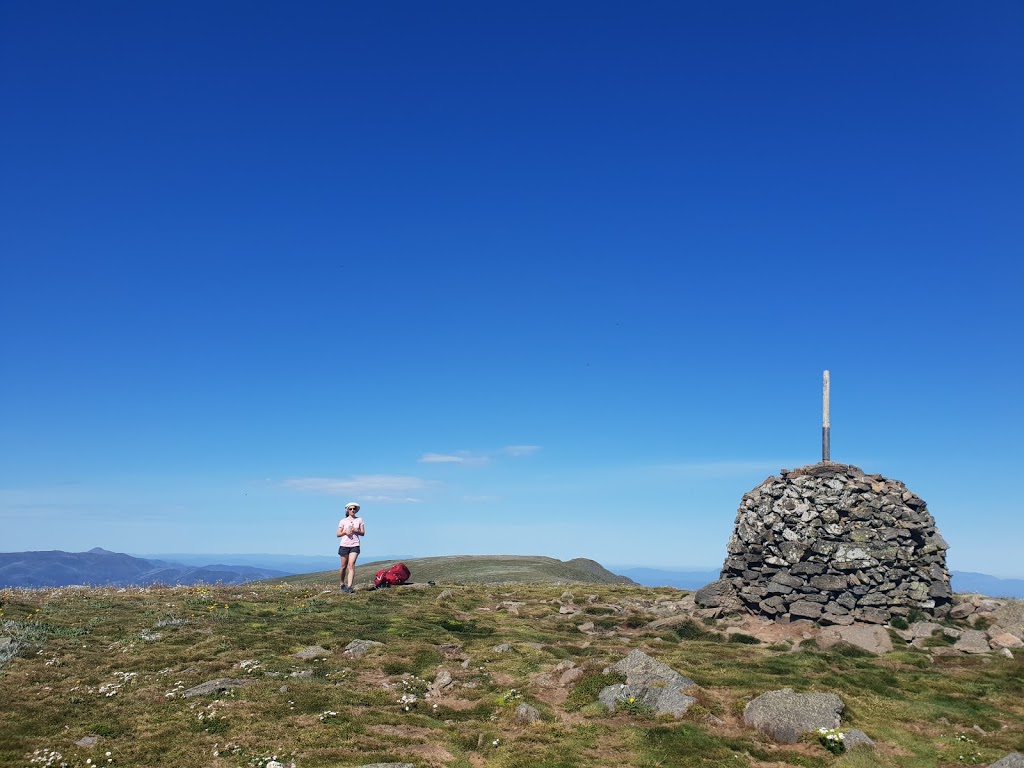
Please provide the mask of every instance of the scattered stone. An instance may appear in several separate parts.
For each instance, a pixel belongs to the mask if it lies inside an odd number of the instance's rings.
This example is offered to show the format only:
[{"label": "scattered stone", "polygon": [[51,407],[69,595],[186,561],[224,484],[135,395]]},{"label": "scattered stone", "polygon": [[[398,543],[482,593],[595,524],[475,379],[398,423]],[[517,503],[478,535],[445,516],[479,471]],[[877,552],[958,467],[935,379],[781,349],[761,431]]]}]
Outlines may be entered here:
[{"label": "scattered stone", "polygon": [[447,658],[451,658],[461,656],[462,652],[462,648],[458,644],[443,643],[436,646],[441,653]]},{"label": "scattered stone", "polygon": [[346,656],[357,658],[361,658],[374,648],[384,646],[381,642],[357,639],[350,642],[346,647],[343,653]]},{"label": "scattered stone", "polygon": [[522,724],[531,724],[540,720],[540,712],[529,704],[523,703],[518,706],[515,713],[515,717],[516,721]]},{"label": "scattered stone", "polygon": [[610,669],[626,676],[626,686],[615,685],[606,687],[599,695],[599,700],[612,711],[623,697],[632,698],[638,703],[651,709],[658,715],[668,714],[677,717],[682,716],[698,700],[682,691],[698,687],[694,681],[683,676],[667,665],[652,658],[640,650],[634,650]]},{"label": "scattered stone", "polygon": [[580,612],[579,609],[572,605],[564,605],[559,608],[559,614],[566,615],[574,615]]},{"label": "scattered stone", "polygon": [[992,648],[996,650],[1011,648],[1019,648],[1024,647],[1024,640],[1008,632],[1002,632],[990,637],[989,642]]},{"label": "scattered stone", "polygon": [[1013,654],[1009,649],[1005,647],[999,650],[999,654],[1011,660],[1015,658]]},{"label": "scattered stone", "polygon": [[93,735],[88,735],[74,742],[76,746],[83,748],[92,748],[96,746],[99,740],[97,736]]},{"label": "scattered stone", "polygon": [[179,695],[186,697],[191,697],[210,694],[217,693],[233,688],[248,685],[253,680],[225,678],[211,680],[184,691]]},{"label": "scattered stone", "polygon": [[559,686],[563,687],[567,687],[584,676],[584,670],[578,667],[574,667],[565,671],[559,676],[558,681]]},{"label": "scattered stone", "polygon": [[977,608],[975,605],[969,602],[965,602],[953,607],[950,612],[950,618],[957,619],[964,619],[976,612]]},{"label": "scattered stone", "polygon": [[452,591],[447,588],[440,593],[436,599],[438,602],[451,599],[455,596]]},{"label": "scattered stone", "polygon": [[412,763],[374,763],[372,764],[365,764],[355,768],[416,768]]},{"label": "scattered stone", "polygon": [[568,591],[564,591],[559,599],[571,602],[574,601],[574,596],[572,592]]},{"label": "scattered stone", "polygon": [[451,673],[446,670],[441,670],[436,676],[433,682],[429,685],[425,695],[426,699],[437,696],[453,685],[453,678]]},{"label": "scattered stone", "polygon": [[513,649],[512,645],[505,643],[501,643],[501,644],[494,646],[491,650],[496,653],[502,653],[511,652]]},{"label": "scattered stone", "polygon": [[840,716],[846,706],[839,697],[830,693],[816,693],[798,694],[789,688],[762,694],[747,704],[744,710],[743,717],[745,723],[781,743],[796,743],[802,734],[815,732],[820,728],[834,729],[840,725]]},{"label": "scattered stone", "polygon": [[311,646],[302,649],[292,655],[294,658],[302,660],[309,660],[327,657],[331,655],[330,651],[320,646]]},{"label": "scattered stone", "polygon": [[314,677],[314,671],[311,669],[300,670],[292,671],[289,675],[289,677],[299,679],[310,679]]},{"label": "scattered stone", "polygon": [[858,729],[848,729],[844,735],[844,744],[846,749],[861,748],[875,748],[875,742],[862,731]]},{"label": "scattered stone", "polygon": [[525,602],[509,601],[505,601],[500,605],[505,608],[508,613],[512,615],[520,615],[519,608],[527,604]]},{"label": "scattered stone", "polygon": [[1017,752],[1013,752],[1008,754],[997,762],[991,764],[988,768],[1024,768],[1024,754]]},{"label": "scattered stone", "polygon": [[989,643],[988,638],[985,632],[978,630],[965,630],[952,648],[970,654],[978,654],[989,653],[991,649]]},{"label": "scattered stone", "polygon": [[909,628],[901,633],[906,639],[911,640],[922,638],[929,638],[937,631],[941,631],[945,632],[948,628],[940,624],[932,622],[922,622],[911,624]]},{"label": "scattered stone", "polygon": [[883,627],[876,625],[853,624],[848,626],[827,627],[820,632],[817,639],[819,646],[823,649],[827,649],[841,642],[860,648],[874,654],[888,653],[893,650],[892,640],[888,633]]},{"label": "scattered stone", "polygon": [[593,632],[595,628],[595,624],[591,621],[588,621],[581,624],[577,625],[577,629],[582,632],[586,633]]},{"label": "scattered stone", "polygon": [[283,694],[288,693],[290,689],[288,685],[283,685],[279,688],[279,692]]}]

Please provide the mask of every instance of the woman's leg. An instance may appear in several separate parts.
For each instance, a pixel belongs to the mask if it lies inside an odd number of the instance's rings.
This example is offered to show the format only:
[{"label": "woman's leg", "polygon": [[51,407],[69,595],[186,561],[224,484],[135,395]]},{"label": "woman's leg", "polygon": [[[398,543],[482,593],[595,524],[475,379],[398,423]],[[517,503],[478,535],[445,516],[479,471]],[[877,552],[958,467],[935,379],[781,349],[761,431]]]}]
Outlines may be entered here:
[{"label": "woman's leg", "polygon": [[358,552],[352,552],[348,554],[347,563],[346,585],[350,588],[352,588],[354,579],[354,572],[356,561],[358,556]]},{"label": "woman's leg", "polygon": [[339,578],[339,588],[345,585],[344,577],[345,579],[346,559],[343,555],[340,559]]}]

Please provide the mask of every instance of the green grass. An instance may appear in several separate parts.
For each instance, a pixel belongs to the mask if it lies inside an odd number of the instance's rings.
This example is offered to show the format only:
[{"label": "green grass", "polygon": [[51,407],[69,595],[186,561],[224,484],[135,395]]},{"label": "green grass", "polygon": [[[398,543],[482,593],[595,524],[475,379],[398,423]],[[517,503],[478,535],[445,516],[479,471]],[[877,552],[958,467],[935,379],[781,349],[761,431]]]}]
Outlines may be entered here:
[{"label": "green grass", "polygon": [[[751,643],[744,634],[727,638],[718,624],[691,621],[673,630],[648,631],[659,599],[680,599],[680,592],[617,584],[454,584],[340,595],[330,573],[318,583],[277,582],[227,587],[0,591],[0,635],[15,638],[9,658],[0,659],[0,765],[27,766],[35,750],[55,750],[70,768],[104,764],[108,750],[115,766],[197,765],[241,768],[276,755],[303,768],[344,768],[376,762],[411,762],[419,768],[638,766],[771,766],[919,768],[990,763],[1024,744],[1024,664],[1000,656],[931,658],[925,651],[907,648],[878,657],[840,646],[828,650]],[[847,703],[842,728],[858,727],[880,742],[879,751],[831,756],[814,742],[777,746],[742,725],[739,714],[752,697],[779,688],[836,692]],[[596,701],[601,690],[624,679],[604,671],[636,647],[698,682],[700,704],[679,722],[624,708],[612,713]],[[251,681],[229,692],[185,699],[184,689],[224,676]],[[441,668],[452,675],[454,685],[438,700],[423,695]],[[376,640],[384,645],[357,659],[343,654],[352,639]],[[538,708],[542,720],[529,726],[516,722],[515,710],[521,702]],[[311,644],[329,649],[327,658],[304,662],[292,654]],[[583,612],[574,616],[557,613],[567,589]],[[575,666],[583,675],[562,687],[549,680]],[[99,737],[95,748],[74,745],[87,734]],[[596,632],[582,633],[577,625],[594,620]]]}]

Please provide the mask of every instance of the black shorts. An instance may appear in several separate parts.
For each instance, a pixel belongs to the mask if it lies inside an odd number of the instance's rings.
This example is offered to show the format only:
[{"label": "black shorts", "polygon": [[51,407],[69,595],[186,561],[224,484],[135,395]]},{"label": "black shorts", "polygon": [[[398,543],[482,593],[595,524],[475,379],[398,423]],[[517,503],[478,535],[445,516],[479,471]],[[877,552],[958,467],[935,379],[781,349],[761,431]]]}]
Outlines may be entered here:
[{"label": "black shorts", "polygon": [[348,554],[354,553],[358,555],[360,552],[360,546],[351,547],[339,546],[338,553],[341,557],[347,557]]}]

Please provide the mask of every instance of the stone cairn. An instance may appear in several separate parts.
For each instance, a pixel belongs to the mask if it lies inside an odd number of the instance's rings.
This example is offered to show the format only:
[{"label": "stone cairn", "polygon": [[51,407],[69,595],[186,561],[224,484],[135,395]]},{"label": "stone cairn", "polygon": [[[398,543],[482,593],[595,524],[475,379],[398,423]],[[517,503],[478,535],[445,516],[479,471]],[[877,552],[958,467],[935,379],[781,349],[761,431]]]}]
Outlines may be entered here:
[{"label": "stone cairn", "polygon": [[742,498],[720,579],[697,592],[694,600],[703,607],[747,610],[755,614],[783,620],[809,619],[822,624],[887,623],[893,616],[907,616],[913,611],[936,618],[946,616],[952,607],[952,593],[945,558],[947,547],[923,501],[898,481],[867,474],[855,466],[824,462],[772,475]]}]

